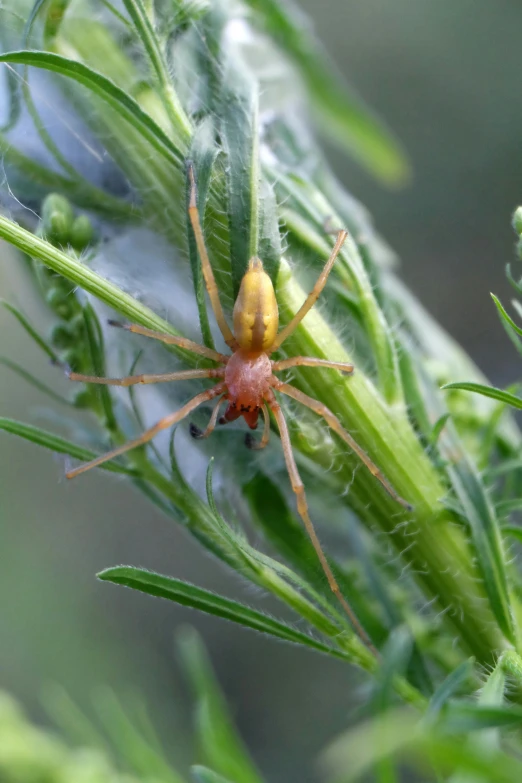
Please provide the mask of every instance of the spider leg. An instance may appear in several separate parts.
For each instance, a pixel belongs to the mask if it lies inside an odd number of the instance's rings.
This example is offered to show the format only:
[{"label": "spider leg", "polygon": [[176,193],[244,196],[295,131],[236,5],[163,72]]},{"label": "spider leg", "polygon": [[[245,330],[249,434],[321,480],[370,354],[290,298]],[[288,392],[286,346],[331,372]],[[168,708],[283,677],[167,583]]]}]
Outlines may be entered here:
[{"label": "spider leg", "polygon": [[118,378],[111,378],[92,376],[73,372],[66,368],[65,369],[66,376],[72,381],[126,387],[138,384],[150,384],[180,380],[186,380],[204,378],[221,378],[224,374],[224,370],[220,369],[194,369],[162,374],[143,374]]},{"label": "spider leg", "polygon": [[267,407],[264,403],[261,409],[263,414],[264,422],[263,434],[261,439],[258,443],[251,433],[247,433],[245,437],[245,445],[252,450],[260,450],[266,447],[269,441],[270,429],[270,420]]},{"label": "spider leg", "polygon": [[287,423],[281,408],[272,390],[269,390],[265,397],[276,419],[280,433],[286,466],[297,502],[297,509],[326,576],[330,589],[342,606],[355,630],[361,639],[372,651],[376,652],[368,636],[348,603],[342,594],[321,545],[310,517],[303,483],[299,474],[293,453]]},{"label": "spider leg", "polygon": [[138,447],[148,442],[158,433],[173,426],[183,419],[201,404],[210,400],[223,393],[226,387],[224,383],[220,383],[215,386],[197,395],[193,398],[177,411],[163,418],[152,427],[144,432],[140,437],[120,446],[115,449],[88,462],[73,470],[66,473],[66,477],[70,479],[84,472],[100,465],[130,450]]},{"label": "spider leg", "polygon": [[188,162],[188,175],[190,183],[189,216],[192,225],[201,261],[203,274],[209,297],[218,325],[227,345],[234,351],[238,348],[238,344],[231,330],[226,321],[220,300],[216,282],[210,262],[207,251],[197,205],[197,189],[192,162]]},{"label": "spider leg", "polygon": [[158,332],[136,324],[126,324],[118,322],[114,320],[107,321],[111,326],[121,328],[134,333],[158,340],[167,344],[176,345],[189,351],[203,356],[217,362],[226,363],[229,357],[192,341],[186,338]]},{"label": "spider leg", "polygon": [[193,438],[198,439],[208,438],[215,428],[222,403],[226,401],[222,396],[216,403],[207,427],[203,431],[191,422],[190,425],[190,433]]},{"label": "spider leg", "polygon": [[298,356],[279,361],[273,362],[272,367],[273,372],[277,372],[298,366],[316,367],[320,367],[336,369],[345,374],[351,374],[355,367],[349,363],[330,361],[312,357]]},{"label": "spider leg", "polygon": [[325,285],[330,272],[337,257],[348,234],[347,230],[341,230],[338,234],[337,239],[331,254],[324,267],[317,281],[312,290],[299,310],[287,325],[278,334],[271,348],[271,352],[277,350],[281,345],[292,333],[316,302]]},{"label": "spider leg", "polygon": [[413,506],[401,497],[394,489],[377,466],[373,462],[368,455],[357,443],[349,433],[344,429],[339,420],[325,405],[305,394],[291,385],[283,383],[274,378],[274,385],[277,390],[291,397],[309,408],[323,418],[334,432],[342,438],[366,466],[372,475],[376,478],[391,497],[409,511],[413,511]]}]

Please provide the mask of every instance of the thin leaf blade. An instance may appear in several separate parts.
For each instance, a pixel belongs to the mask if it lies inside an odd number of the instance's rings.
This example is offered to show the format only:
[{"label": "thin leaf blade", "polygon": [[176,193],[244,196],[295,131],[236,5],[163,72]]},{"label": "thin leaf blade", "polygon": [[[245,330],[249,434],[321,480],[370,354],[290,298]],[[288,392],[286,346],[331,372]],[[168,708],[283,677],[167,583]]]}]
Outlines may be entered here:
[{"label": "thin leaf blade", "polygon": [[468,459],[463,457],[448,469],[452,484],[471,529],[473,543],[476,551],[478,564],[484,583],[490,606],[502,631],[508,640],[515,644],[515,633],[511,608],[506,569],[506,558],[499,526],[495,511],[474,467]]},{"label": "thin leaf blade", "polygon": [[86,87],[119,113],[123,117],[147,140],[156,151],[170,163],[178,167],[182,165],[184,154],[172,141],[152,117],[143,110],[136,101],[110,79],[81,62],[48,52],[25,50],[19,50],[6,53],[0,55],[0,62],[16,63],[36,67],[53,72],[73,80]]},{"label": "thin leaf blade", "polygon": [[283,640],[310,647],[318,651],[332,654],[339,658],[344,655],[289,626],[245,605],[177,579],[141,569],[128,566],[119,566],[104,570],[97,575],[99,579],[128,587],[158,597],[211,614]]},{"label": "thin leaf blade", "polygon": [[347,150],[368,170],[385,184],[399,186],[408,181],[411,175],[408,161],[402,148],[386,127],[353,91],[346,85],[321,46],[314,39],[305,25],[286,3],[282,3],[277,0],[247,0],[247,4],[258,14],[257,18],[286,54],[292,58],[306,85],[314,113],[317,117],[320,129],[341,147]]},{"label": "thin leaf blade", "polygon": [[[205,209],[207,202],[212,172],[218,151],[214,141],[214,130],[213,119],[209,117],[199,124],[194,133],[189,155],[194,167],[198,189],[197,188],[198,210],[201,225],[204,231]],[[216,349],[211,331],[206,304],[205,287],[200,260],[193,229],[190,219],[187,224],[189,256],[203,342],[208,348]],[[187,211],[190,197],[190,184],[187,177],[186,191]]]},{"label": "thin leaf blade", "polygon": [[522,399],[510,393],[500,389],[482,384],[471,382],[456,382],[443,385],[440,389],[447,390],[455,389],[473,392],[509,405],[518,409],[522,409]]},{"label": "thin leaf blade", "polygon": [[[4,417],[0,417],[0,430],[15,435],[54,452],[69,456],[74,459],[84,462],[89,461],[98,455],[93,452],[37,427]],[[105,470],[115,473],[123,474],[134,477],[136,472],[114,462],[109,462],[99,467]]]},{"label": "thin leaf blade", "polygon": [[190,679],[197,699],[197,727],[205,763],[227,780],[236,783],[262,783],[262,779],[249,755],[247,750],[232,720],[224,697],[215,676],[203,645],[198,635],[190,628],[178,639],[185,669]]}]

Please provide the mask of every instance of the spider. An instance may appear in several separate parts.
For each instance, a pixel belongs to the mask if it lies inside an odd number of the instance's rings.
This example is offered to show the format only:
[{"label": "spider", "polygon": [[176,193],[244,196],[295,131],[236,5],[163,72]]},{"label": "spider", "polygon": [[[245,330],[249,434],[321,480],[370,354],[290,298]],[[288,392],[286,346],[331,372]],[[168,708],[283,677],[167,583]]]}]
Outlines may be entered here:
[{"label": "spider", "polygon": [[159,333],[138,325],[110,321],[111,325],[170,344],[176,345],[218,363],[219,367],[208,369],[192,369],[163,374],[137,375],[120,378],[103,378],[65,371],[70,380],[91,383],[124,386],[192,379],[214,379],[218,382],[212,387],[198,394],[177,411],[164,417],[139,437],[66,473],[67,478],[72,478],[150,441],[156,434],[171,427],[187,417],[202,403],[217,400],[208,425],[203,432],[191,424],[191,434],[197,438],[207,438],[217,425],[221,404],[228,403],[219,423],[228,423],[242,416],[251,430],[256,429],[260,413],[264,422],[262,438],[259,442],[248,436],[246,442],[250,448],[261,449],[268,444],[270,428],[269,408],[279,429],[285,462],[297,503],[297,509],[313,545],[331,590],[340,602],[357,632],[365,642],[369,643],[368,637],[342,594],[323,551],[309,514],[305,491],[294,457],[287,423],[275,392],[286,395],[306,406],[324,419],[332,430],[355,452],[370,472],[396,501],[410,511],[413,507],[398,495],[379,469],[341,424],[339,420],[325,405],[279,379],[275,373],[295,367],[331,368],[350,374],[354,369],[352,364],[302,356],[275,361],[269,358],[296,329],[318,298],[347,236],[347,230],[339,231],[332,252],[312,290],[299,310],[285,327],[278,331],[278,307],[273,285],[259,258],[250,259],[233,311],[233,331],[226,321],[206,247],[197,207],[197,190],[193,167],[190,161],[187,166],[190,185],[189,216],[194,231],[209,299],[221,333],[232,354],[226,355],[181,337]]}]

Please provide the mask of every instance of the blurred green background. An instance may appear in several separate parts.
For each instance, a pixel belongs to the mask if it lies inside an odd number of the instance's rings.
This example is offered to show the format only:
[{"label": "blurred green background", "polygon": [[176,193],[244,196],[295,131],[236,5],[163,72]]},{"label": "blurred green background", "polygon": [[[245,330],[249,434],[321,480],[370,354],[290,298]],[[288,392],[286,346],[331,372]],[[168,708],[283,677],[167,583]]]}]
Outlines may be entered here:
[{"label": "blurred green background", "polygon": [[[45,683],[62,683],[79,704],[85,705],[100,686],[109,685],[123,696],[138,692],[145,697],[171,757],[183,764],[194,759],[189,741],[189,700],[176,660],[173,640],[177,626],[190,622],[200,628],[243,735],[267,778],[278,783],[318,781],[317,753],[347,722],[362,693],[359,676],[339,664],[155,600],[95,581],[95,572],[115,563],[139,564],[272,609],[269,599],[255,594],[212,562],[181,530],[162,517],[128,485],[114,487],[118,479],[100,472],[66,484],[62,461],[4,434],[0,439],[0,596],[0,685],[20,697],[35,717],[45,719],[40,699]],[[349,190],[371,210],[380,231],[401,256],[403,277],[433,315],[462,343],[495,384],[506,384],[518,378],[517,358],[500,325],[488,293],[493,290],[507,303],[510,299],[503,266],[514,259],[510,214],[522,197],[522,155],[519,150],[522,109],[518,96],[521,56],[522,5],[506,0],[394,0],[349,0],[303,1],[302,5],[339,68],[403,141],[414,167],[413,183],[398,193],[383,190],[351,162],[328,150],[337,172]],[[59,411],[7,370],[1,370],[0,414],[52,427]],[[0,310],[1,354],[16,360],[53,386],[66,392],[66,385],[6,313]],[[3,298],[18,304],[45,328],[45,312],[25,285],[20,262],[4,247],[0,247],[0,291]]]}]

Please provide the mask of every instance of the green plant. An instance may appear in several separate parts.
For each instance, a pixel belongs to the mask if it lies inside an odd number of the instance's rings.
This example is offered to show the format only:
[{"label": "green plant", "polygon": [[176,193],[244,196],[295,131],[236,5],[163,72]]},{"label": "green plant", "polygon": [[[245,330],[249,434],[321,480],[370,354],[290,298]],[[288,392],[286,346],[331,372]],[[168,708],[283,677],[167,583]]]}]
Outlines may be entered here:
[{"label": "green plant", "polygon": [[[11,114],[0,138],[5,163],[16,179],[18,199],[41,205],[39,222],[25,227],[0,215],[0,236],[24,253],[33,279],[53,312],[57,323],[49,339],[40,335],[23,312],[6,306],[49,357],[87,374],[107,374],[105,346],[118,347],[121,373],[155,370],[156,350],[104,325],[109,314],[173,335],[181,335],[182,275],[190,268],[195,308],[190,337],[215,345],[195,242],[186,219],[187,184],[184,163],[190,157],[198,174],[200,210],[219,287],[229,311],[250,256],[259,253],[276,286],[282,321],[287,323],[305,298],[307,272],[315,276],[331,250],[330,227],[344,226],[351,232],[335,265],[322,308],[312,309],[293,336],[288,351],[356,364],[354,377],[296,370],[293,383],[331,408],[414,510],[400,509],[351,454],[305,410],[292,415],[292,440],[305,481],[324,519],[314,515],[321,531],[327,518],[342,533],[347,549],[330,561],[337,581],[379,654],[363,644],[335,603],[296,514],[278,443],[256,461],[255,477],[246,474],[240,448],[223,448],[226,437],[196,446],[210,456],[204,501],[183,474],[186,449],[156,446],[131,452],[102,468],[123,474],[224,564],[282,601],[306,624],[306,630],[178,580],[127,566],[105,570],[99,578],[160,596],[361,667],[374,677],[368,722],[331,755],[334,772],[344,767],[346,755],[359,761],[333,779],[350,781],[375,766],[381,781],[394,780],[394,754],[449,780],[493,780],[489,771],[498,768],[498,780],[520,780],[520,762],[500,745],[501,731],[520,725],[520,676],[520,579],[509,560],[499,520],[514,484],[497,480],[499,466],[519,459],[520,435],[515,423],[490,402],[454,389],[445,397],[438,388],[464,370],[474,384],[484,381],[475,366],[401,285],[392,266],[390,252],[363,209],[341,187],[326,164],[307,123],[302,91],[323,126],[378,178],[390,184],[405,179],[408,168],[400,148],[380,123],[344,88],[315,41],[289,7],[271,1],[159,3],[124,0],[125,15],[106,0],[39,0],[34,4],[4,4],[0,14],[11,21],[1,27],[11,90]],[[137,394],[117,398],[108,388],[87,386],[68,403],[95,414],[88,442],[77,445],[79,433],[68,440],[25,423],[0,418],[0,428],[81,461],[142,432],[144,415]],[[106,191],[77,169],[46,129],[26,79],[29,67],[41,69],[83,121],[83,133],[106,150],[115,165]],[[49,168],[23,154],[13,133],[20,116],[19,78],[26,106],[55,165]],[[141,229],[156,249],[137,266],[118,260],[100,237]],[[155,415],[174,408],[183,388],[161,388],[156,395]],[[143,304],[149,296],[166,305],[168,293],[174,325]],[[168,360],[195,367],[195,356],[173,347]],[[249,543],[251,527],[261,532],[275,556]],[[219,496],[213,494],[212,467],[223,472]],[[233,783],[252,778],[215,767]],[[13,369],[52,395],[17,365]],[[477,690],[485,670],[492,672],[482,690]],[[386,738],[375,751],[374,731]],[[516,681],[511,691],[504,686],[507,675]]]}]

